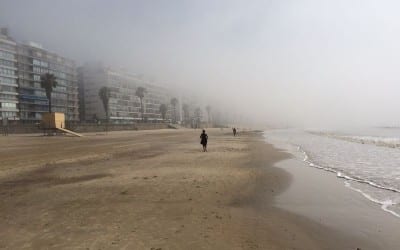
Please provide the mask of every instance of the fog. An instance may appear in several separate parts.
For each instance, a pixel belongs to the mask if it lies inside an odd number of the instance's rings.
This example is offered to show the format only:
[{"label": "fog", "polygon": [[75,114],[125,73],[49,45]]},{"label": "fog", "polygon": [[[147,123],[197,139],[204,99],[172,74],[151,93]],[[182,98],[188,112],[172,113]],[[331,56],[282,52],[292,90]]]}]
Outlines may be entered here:
[{"label": "fog", "polygon": [[400,78],[399,69],[400,47],[400,3],[396,1],[348,0],[327,1],[323,0],[273,1],[149,1],[67,0],[63,1],[47,0],[0,0],[0,26],[6,26],[17,40],[29,40],[38,42],[48,49],[75,60],[79,65],[87,61],[101,61],[113,67],[122,67],[145,76],[160,85],[176,87],[193,93],[206,100],[218,100],[239,115],[262,124],[313,127],[364,126],[391,126],[400,124]]}]

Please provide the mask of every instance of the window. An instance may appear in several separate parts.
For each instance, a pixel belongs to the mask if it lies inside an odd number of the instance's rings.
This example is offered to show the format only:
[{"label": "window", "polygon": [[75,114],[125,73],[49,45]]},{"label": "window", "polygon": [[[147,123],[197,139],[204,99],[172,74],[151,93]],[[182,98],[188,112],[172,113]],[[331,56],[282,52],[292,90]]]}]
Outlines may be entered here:
[{"label": "window", "polygon": [[16,112],[3,111],[2,113],[1,111],[2,114],[3,119],[5,117],[16,117],[17,115],[17,113]]},{"label": "window", "polygon": [[4,68],[0,68],[0,74],[6,75],[15,76],[15,71],[13,70]]},{"label": "window", "polygon": [[16,103],[1,103],[1,107],[4,108],[16,108]]},{"label": "window", "polygon": [[40,60],[34,59],[33,60],[33,65],[37,65],[40,66],[41,64]]},{"label": "window", "polygon": [[3,92],[16,92],[16,87],[6,86],[0,86],[0,91]]},{"label": "window", "polygon": [[0,65],[2,65],[10,67],[15,67],[15,66],[14,62],[2,59],[0,59]]},{"label": "window", "polygon": [[17,99],[15,95],[1,94],[0,95],[0,99],[5,100],[17,101]]},{"label": "window", "polygon": [[15,59],[15,55],[12,53],[7,52],[3,51],[0,51],[0,57],[7,59],[15,60],[13,59]]},{"label": "window", "polygon": [[48,63],[47,62],[43,62],[43,60],[40,65],[43,67],[47,67],[46,68],[48,67]]},{"label": "window", "polygon": [[16,84],[16,79],[3,77],[0,76],[0,83],[11,84]]},{"label": "window", "polygon": [[46,96],[45,92],[41,90],[35,90],[34,93],[34,95],[44,97]]},{"label": "window", "polygon": [[40,75],[34,75],[34,77],[33,75],[34,81],[40,81]]}]

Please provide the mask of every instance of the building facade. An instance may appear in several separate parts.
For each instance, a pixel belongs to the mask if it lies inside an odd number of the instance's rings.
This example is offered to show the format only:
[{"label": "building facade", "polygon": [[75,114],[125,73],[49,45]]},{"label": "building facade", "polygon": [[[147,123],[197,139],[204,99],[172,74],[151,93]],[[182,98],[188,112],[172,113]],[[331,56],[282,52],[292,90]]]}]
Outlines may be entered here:
[{"label": "building facade", "polygon": [[8,34],[7,29],[1,27],[0,34],[0,119],[6,118],[12,120],[19,120],[18,98],[18,94],[17,69],[17,44]]},{"label": "building facade", "polygon": [[39,45],[31,42],[24,44],[17,44],[17,50],[19,99],[20,119],[24,121],[36,121],[41,120],[42,113],[47,112],[49,103],[44,90],[41,86],[40,81],[41,74],[49,73],[55,75],[57,84],[52,93],[52,111],[64,113],[67,121],[79,121],[79,113],[77,73],[75,64],[73,61],[44,49]]},{"label": "building facade", "polygon": [[87,64],[78,69],[78,75],[80,91],[80,106],[81,120],[90,121],[101,119],[106,119],[106,113],[99,95],[99,90],[103,87],[108,87],[110,90],[109,111],[109,120],[115,123],[128,123],[137,120],[141,120],[140,100],[136,95],[136,89],[139,87],[145,87],[146,91],[143,101],[144,115],[145,120],[150,121],[161,121],[162,119],[159,109],[161,104],[167,104],[168,108],[166,119],[171,119],[172,112],[172,108],[169,104],[171,96],[165,88],[151,84],[139,76],[128,72],[117,70],[102,66],[101,64]]},{"label": "building facade", "polygon": [[60,112],[64,113],[67,121],[79,121],[79,104],[77,76],[77,69],[73,61],[43,48],[39,45],[31,42],[27,43],[19,43],[15,41],[10,37],[6,28],[0,28],[0,119],[7,117],[8,120],[20,120],[24,122],[36,122],[41,120],[42,113],[49,111],[49,103],[44,90],[41,86],[40,81],[40,75],[47,73],[54,74],[57,82],[57,87],[53,89],[52,96],[52,110],[56,112]]}]

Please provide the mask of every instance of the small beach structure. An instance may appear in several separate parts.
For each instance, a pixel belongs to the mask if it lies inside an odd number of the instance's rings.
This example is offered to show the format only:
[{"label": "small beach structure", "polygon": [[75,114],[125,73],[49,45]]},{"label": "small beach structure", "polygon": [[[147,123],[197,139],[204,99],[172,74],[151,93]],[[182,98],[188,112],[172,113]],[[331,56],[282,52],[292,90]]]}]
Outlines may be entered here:
[{"label": "small beach structure", "polygon": [[65,113],[52,112],[50,113],[45,113],[42,115],[41,128],[45,131],[49,131],[56,132],[61,131],[61,132],[70,134],[78,137],[82,137],[82,135],[74,132],[65,128]]}]

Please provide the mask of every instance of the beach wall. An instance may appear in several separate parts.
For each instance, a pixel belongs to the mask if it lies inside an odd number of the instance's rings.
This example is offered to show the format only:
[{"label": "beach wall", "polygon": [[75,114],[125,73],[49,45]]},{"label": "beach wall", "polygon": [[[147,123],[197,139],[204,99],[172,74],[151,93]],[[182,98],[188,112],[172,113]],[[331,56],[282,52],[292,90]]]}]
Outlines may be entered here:
[{"label": "beach wall", "polygon": [[111,131],[137,130],[148,130],[165,129],[169,128],[169,124],[159,123],[139,123],[135,124],[110,124],[107,126],[104,124],[99,125],[95,124],[83,124],[71,125],[67,126],[67,128],[73,131],[81,133],[86,132],[101,132],[106,130]]},{"label": "beach wall", "polygon": [[[138,123],[136,124],[109,124],[107,127],[107,131],[115,131],[136,130],[149,130],[164,129],[171,128],[169,124],[163,123]],[[70,124],[66,123],[66,128],[75,132],[81,133],[90,132],[101,132],[106,131],[106,125],[104,124]],[[23,124],[17,123],[19,124],[9,124],[8,129],[10,134],[36,133],[43,133],[43,131],[38,125],[34,124]],[[0,123],[0,133],[4,129]]]}]

